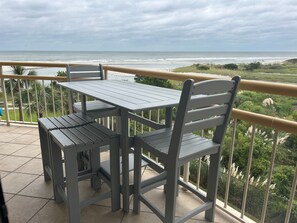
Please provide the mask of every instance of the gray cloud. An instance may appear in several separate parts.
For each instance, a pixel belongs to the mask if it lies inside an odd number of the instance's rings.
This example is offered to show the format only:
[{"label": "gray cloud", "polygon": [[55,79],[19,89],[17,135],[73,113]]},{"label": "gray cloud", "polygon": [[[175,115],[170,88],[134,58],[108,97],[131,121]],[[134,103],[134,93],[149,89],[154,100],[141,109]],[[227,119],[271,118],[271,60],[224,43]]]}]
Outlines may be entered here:
[{"label": "gray cloud", "polygon": [[177,0],[173,1],[163,0],[138,1],[134,0],[121,1],[117,0],[112,1],[106,0],[61,0],[57,1],[19,0],[12,1],[6,0],[0,0],[0,50],[20,49],[35,50],[39,49],[60,50],[217,50],[297,50],[297,0],[265,0],[261,1],[249,0]]}]

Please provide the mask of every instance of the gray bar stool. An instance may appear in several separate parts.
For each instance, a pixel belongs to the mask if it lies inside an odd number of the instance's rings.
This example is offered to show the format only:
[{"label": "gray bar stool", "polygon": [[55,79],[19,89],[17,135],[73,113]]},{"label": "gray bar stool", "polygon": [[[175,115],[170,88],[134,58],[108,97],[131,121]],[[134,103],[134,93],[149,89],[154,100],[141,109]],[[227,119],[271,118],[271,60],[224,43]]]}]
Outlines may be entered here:
[{"label": "gray bar stool", "polygon": [[[112,203],[112,211],[117,211],[120,207],[120,185],[119,136],[115,133],[101,125],[95,123],[92,123],[81,126],[72,128],[52,130],[49,134],[51,138],[50,141],[51,159],[53,175],[54,195],[56,202],[65,202],[68,208],[69,216],[69,220],[71,223],[80,222],[80,209],[98,201],[111,197]],[[101,179],[105,181],[109,185],[111,190],[108,192],[100,194],[84,201],[80,201],[79,196],[79,180],[92,178],[93,188],[100,188]],[[81,176],[78,173],[77,154],[84,151],[88,151],[90,154],[90,169]],[[105,146],[110,145],[110,162],[109,167],[110,173],[108,177],[106,177],[107,170],[103,170],[100,164],[100,147]],[[64,153],[65,175],[63,171],[63,166],[62,153]]]},{"label": "gray bar stool", "polygon": [[50,161],[50,156],[51,156],[49,148],[49,132],[52,130],[58,129],[62,129],[74,127],[81,126],[91,123],[93,123],[96,121],[82,113],[74,113],[76,114],[72,114],[59,117],[41,118],[38,119],[38,126],[39,130],[40,142],[42,158],[44,176],[44,180],[47,181],[51,180],[52,176],[52,173]]}]

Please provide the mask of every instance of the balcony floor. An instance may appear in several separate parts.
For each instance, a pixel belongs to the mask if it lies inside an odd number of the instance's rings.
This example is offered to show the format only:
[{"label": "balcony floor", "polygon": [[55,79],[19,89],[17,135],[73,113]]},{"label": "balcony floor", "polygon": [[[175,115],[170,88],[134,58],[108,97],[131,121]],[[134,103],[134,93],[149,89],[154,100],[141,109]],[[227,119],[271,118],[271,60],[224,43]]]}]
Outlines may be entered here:
[{"label": "balcony floor", "polygon": [[[65,205],[54,203],[51,182],[44,182],[42,168],[42,164],[40,151],[39,136],[37,127],[15,126],[6,126],[0,122],[0,174],[6,202],[9,214],[9,219],[11,223],[22,223],[26,222],[33,223],[45,222],[62,223],[67,222],[67,211]],[[81,222],[86,222],[90,223],[95,222],[124,223],[143,222],[161,222],[146,206],[142,204],[142,210],[140,215],[133,214],[132,210],[128,215],[120,211],[112,213],[109,200],[104,200],[81,210]],[[199,201],[189,193],[181,189],[177,202],[177,214],[181,213],[185,210],[189,210],[195,206]],[[149,198],[162,207],[164,195],[162,189],[156,189],[146,194]],[[221,223],[228,222],[239,222],[219,209],[217,209],[216,218],[215,222]],[[80,183],[81,197],[92,195],[94,191],[90,189],[89,182],[85,181]],[[192,218],[189,222],[206,222],[203,213]],[[150,169],[146,169],[144,173],[145,177],[153,174]]]}]

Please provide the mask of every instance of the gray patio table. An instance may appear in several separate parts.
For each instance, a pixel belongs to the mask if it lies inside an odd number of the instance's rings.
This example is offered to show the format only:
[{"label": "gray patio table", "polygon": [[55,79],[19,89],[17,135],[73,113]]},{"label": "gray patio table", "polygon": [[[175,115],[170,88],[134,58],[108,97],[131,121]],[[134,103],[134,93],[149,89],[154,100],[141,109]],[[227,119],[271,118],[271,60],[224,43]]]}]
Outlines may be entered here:
[{"label": "gray patio table", "polygon": [[[122,186],[121,191],[123,195],[123,209],[125,212],[129,212],[129,196],[133,188],[131,190],[129,183],[129,152],[132,145],[129,139],[128,119],[132,117],[135,112],[159,108],[166,108],[166,118],[164,127],[171,127],[172,108],[178,104],[180,99],[181,91],[177,90],[141,84],[127,81],[107,80],[101,80],[99,81],[93,80],[91,81],[85,81],[67,82],[59,83],[59,85],[76,92],[80,93],[82,102],[82,111],[86,112],[86,96],[90,96],[97,99],[116,106],[120,111],[119,124],[118,128],[120,135],[120,145],[122,149]],[[138,116],[138,121],[142,121],[140,119]],[[147,121],[146,124],[150,124]]]}]

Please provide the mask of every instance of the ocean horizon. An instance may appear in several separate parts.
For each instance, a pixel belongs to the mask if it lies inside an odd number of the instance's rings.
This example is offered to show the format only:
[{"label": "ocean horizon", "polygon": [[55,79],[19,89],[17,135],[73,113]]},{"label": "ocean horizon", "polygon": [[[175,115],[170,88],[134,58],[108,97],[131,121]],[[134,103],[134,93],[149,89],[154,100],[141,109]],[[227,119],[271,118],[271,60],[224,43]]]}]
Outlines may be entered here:
[{"label": "ocean horizon", "polygon": [[[64,63],[75,63],[98,64],[147,69],[166,71],[172,71],[173,69],[178,67],[189,66],[193,64],[204,64],[249,63],[253,62],[270,63],[280,62],[297,57],[297,52],[216,52],[172,51],[0,51],[0,61],[5,62],[10,61],[21,62],[41,62]],[[64,70],[60,68],[38,68],[37,71],[39,75],[46,75],[51,76],[56,74],[58,70]],[[3,67],[3,73],[11,73],[11,67]]]}]

